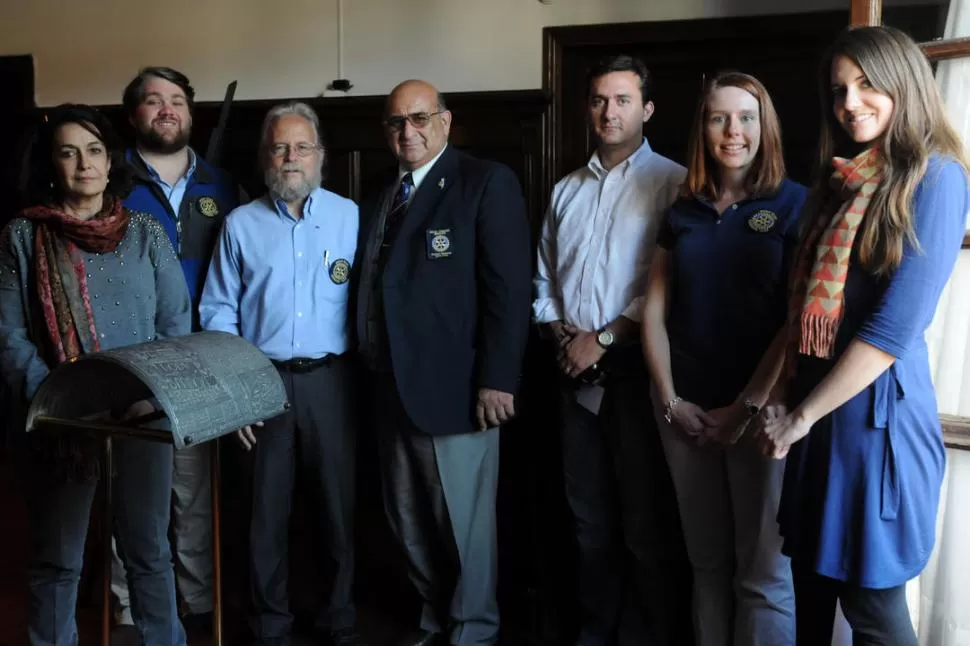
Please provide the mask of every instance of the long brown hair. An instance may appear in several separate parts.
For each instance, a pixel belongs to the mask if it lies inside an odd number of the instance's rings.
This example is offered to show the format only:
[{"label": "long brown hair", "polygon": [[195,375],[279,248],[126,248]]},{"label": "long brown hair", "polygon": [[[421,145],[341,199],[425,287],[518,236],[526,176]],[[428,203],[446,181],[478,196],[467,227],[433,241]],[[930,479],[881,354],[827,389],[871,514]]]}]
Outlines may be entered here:
[{"label": "long brown hair", "polygon": [[884,179],[872,198],[860,230],[858,252],[861,263],[875,275],[886,275],[900,265],[906,240],[918,248],[913,221],[912,202],[916,188],[926,171],[930,154],[937,153],[952,157],[968,170],[967,158],[960,138],[949,122],[938,87],[927,59],[916,43],[904,33],[890,26],[848,28],[840,34],[823,59],[819,77],[822,115],[815,183],[804,212],[810,217],[837,198],[828,183],[834,155],[852,156],[852,150],[858,151],[858,144],[852,141],[835,117],[831,72],[833,60],[840,55],[851,59],[860,69],[873,87],[889,96],[895,104],[885,134],[874,145],[879,145],[884,169]]},{"label": "long brown hair", "polygon": [[785,177],[785,167],[782,150],[780,122],[765,86],[753,76],[733,71],[726,71],[718,74],[706,83],[697,103],[688,145],[688,169],[686,178],[681,190],[682,197],[691,197],[696,195],[715,200],[721,195],[716,164],[707,149],[705,131],[708,98],[718,89],[724,87],[737,87],[749,93],[758,101],[761,132],[761,139],[758,151],[745,179],[745,189],[749,195],[767,195],[777,191]]}]

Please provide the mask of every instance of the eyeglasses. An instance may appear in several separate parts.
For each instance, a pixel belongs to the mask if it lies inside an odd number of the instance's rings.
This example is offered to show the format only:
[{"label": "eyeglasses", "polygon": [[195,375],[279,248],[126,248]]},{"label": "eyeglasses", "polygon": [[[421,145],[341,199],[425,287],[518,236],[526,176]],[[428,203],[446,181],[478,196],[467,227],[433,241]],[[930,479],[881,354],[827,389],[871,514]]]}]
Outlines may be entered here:
[{"label": "eyeglasses", "polygon": [[322,148],[320,146],[304,142],[293,145],[292,148],[290,144],[276,144],[268,148],[270,153],[275,158],[283,158],[289,155],[291,149],[299,158],[305,158],[310,156]]},{"label": "eyeglasses", "polygon": [[383,121],[384,126],[393,131],[398,131],[402,130],[406,121],[417,129],[423,129],[428,126],[433,116],[443,114],[447,110],[441,110],[432,113],[422,112],[413,113],[402,115],[397,115],[389,117]]}]

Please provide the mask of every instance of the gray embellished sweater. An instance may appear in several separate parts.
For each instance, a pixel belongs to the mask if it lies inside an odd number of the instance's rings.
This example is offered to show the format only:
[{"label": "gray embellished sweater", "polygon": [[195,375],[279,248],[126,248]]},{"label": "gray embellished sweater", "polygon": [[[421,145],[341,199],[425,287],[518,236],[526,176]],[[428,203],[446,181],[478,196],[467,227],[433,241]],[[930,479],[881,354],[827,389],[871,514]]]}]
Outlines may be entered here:
[{"label": "gray embellished sweater", "polygon": [[[102,350],[188,334],[191,329],[191,306],[183,273],[167,235],[159,223],[149,214],[132,213],[127,233],[113,252],[102,253],[81,252],[87,267],[86,277],[96,330]],[[34,317],[42,316],[37,293],[34,266],[34,224],[29,220],[18,218],[9,223],[0,234],[0,371],[10,404],[24,404],[29,401],[51,369],[38,347],[44,348],[43,341],[32,339]]]}]

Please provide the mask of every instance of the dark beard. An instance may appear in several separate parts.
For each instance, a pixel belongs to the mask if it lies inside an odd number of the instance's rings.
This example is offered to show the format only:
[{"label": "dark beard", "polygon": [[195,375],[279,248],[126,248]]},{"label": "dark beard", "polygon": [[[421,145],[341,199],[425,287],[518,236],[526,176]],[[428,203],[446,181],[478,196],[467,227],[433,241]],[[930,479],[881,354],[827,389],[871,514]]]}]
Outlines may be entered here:
[{"label": "dark beard", "polygon": [[168,141],[159,136],[153,129],[146,132],[139,132],[137,139],[139,147],[149,152],[159,154],[172,154],[180,151],[188,145],[191,132],[187,129],[182,129],[175,139]]}]

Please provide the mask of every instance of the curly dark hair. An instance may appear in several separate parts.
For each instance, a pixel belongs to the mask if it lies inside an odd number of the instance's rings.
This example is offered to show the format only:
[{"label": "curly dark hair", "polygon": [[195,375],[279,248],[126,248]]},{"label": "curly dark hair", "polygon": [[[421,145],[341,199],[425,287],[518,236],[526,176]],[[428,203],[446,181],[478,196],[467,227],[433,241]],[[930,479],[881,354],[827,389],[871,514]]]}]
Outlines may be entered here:
[{"label": "curly dark hair", "polygon": [[56,172],[53,157],[54,138],[58,128],[66,124],[77,124],[98,138],[106,147],[111,163],[105,194],[124,199],[131,191],[133,184],[132,170],[124,157],[124,146],[109,120],[91,105],[63,104],[50,110],[44,115],[44,119],[36,128],[29,140],[23,161],[20,186],[24,205],[57,204],[63,199],[63,190]]}]

